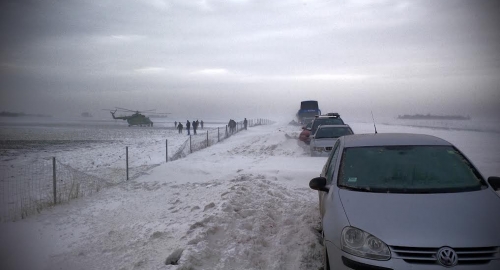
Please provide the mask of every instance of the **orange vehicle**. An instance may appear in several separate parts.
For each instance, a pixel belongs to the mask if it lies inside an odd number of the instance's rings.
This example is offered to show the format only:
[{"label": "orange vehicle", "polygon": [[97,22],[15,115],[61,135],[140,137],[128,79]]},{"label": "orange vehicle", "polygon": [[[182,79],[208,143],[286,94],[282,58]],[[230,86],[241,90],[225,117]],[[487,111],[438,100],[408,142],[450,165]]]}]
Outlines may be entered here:
[{"label": "orange vehicle", "polygon": [[305,142],[303,143],[309,144],[309,142],[310,130],[312,126],[312,122],[309,122],[307,125],[302,127],[302,131],[299,136],[299,140]]}]

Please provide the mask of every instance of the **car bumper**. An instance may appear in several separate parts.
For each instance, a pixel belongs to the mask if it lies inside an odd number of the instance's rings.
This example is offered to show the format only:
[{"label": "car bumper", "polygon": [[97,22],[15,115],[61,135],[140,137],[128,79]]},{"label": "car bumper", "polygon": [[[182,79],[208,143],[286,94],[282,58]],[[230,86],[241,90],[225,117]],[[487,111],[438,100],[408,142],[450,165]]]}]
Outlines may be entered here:
[{"label": "car bumper", "polygon": [[[401,259],[395,259],[393,258],[386,261],[380,261],[367,259],[354,256],[343,251],[332,243],[328,241],[325,241],[328,253],[330,268],[337,270],[383,270],[404,270],[408,269],[415,270],[415,269],[422,270],[442,270],[447,268],[436,263],[434,264],[415,264],[409,263]],[[459,270],[473,270],[477,269],[486,270],[496,270],[500,269],[500,260],[492,260],[488,263],[484,264],[477,264],[457,265],[448,269]]]}]

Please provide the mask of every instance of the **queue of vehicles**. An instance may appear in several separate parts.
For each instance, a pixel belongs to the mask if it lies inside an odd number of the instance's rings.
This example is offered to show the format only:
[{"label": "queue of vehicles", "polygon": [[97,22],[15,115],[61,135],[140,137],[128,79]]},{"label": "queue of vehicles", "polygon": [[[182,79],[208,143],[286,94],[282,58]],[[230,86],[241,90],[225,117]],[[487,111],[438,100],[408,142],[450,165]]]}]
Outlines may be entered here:
[{"label": "queue of vehicles", "polygon": [[338,113],[328,113],[324,115],[316,115],[312,120],[302,127],[302,131],[299,136],[299,140],[310,146],[311,156],[325,156],[329,154],[336,139],[341,136],[346,135],[353,134],[352,129],[347,125],[343,121]]},{"label": "queue of vehicles", "polygon": [[500,177],[484,177],[467,157],[450,142],[434,136],[419,134],[378,133],[368,134],[354,134],[349,126],[343,122],[338,112],[315,116],[312,121],[304,125],[299,140],[309,145],[312,156],[328,156],[320,176],[309,181],[310,188],[318,191],[322,240],[324,269],[378,269],[382,270],[401,269],[500,269],[500,214]]}]

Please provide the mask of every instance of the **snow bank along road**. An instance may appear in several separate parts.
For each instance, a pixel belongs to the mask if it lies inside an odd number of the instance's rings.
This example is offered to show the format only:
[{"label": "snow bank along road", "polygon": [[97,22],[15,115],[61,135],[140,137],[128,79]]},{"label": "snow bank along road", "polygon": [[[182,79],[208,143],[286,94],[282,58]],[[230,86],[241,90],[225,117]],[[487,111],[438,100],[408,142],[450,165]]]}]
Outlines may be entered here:
[{"label": "snow bank along road", "polygon": [[76,200],[70,203],[45,210],[40,214],[18,222],[1,224],[0,269],[316,269],[321,268],[321,249],[317,227],[319,222],[316,192],[308,188],[308,183],[311,178],[318,176],[326,158],[312,158],[297,142],[299,127],[275,124],[271,126],[254,127],[207,149],[194,153],[183,159],[156,167],[143,177],[103,191],[90,197]]}]

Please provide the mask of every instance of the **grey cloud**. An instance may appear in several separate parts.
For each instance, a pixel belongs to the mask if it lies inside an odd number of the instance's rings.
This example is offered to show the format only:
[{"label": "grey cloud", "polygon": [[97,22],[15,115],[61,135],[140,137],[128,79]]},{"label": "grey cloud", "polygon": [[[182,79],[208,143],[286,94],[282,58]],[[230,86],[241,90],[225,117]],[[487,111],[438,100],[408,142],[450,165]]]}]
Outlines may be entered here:
[{"label": "grey cloud", "polygon": [[[470,110],[478,113],[495,110],[500,102],[495,93],[499,85],[500,65],[498,20],[499,2],[486,0],[434,1],[280,1],[231,1],[225,0],[187,1],[183,0],[167,1],[45,1],[4,1],[0,4],[1,44],[0,75],[1,107],[8,110],[20,108],[49,111],[116,106],[148,108],[164,106],[186,114],[192,109],[225,111],[244,110],[236,104],[219,107],[220,100],[246,100],[244,105],[250,113],[256,110],[268,112],[291,111],[301,99],[318,99],[331,108],[339,107],[346,111],[372,107],[380,108],[390,114],[404,113],[407,107],[454,110],[457,105],[469,104]],[[427,104],[430,96],[441,98],[444,104]],[[48,106],[51,101],[62,106]],[[474,88],[474,98],[468,88]]]}]

